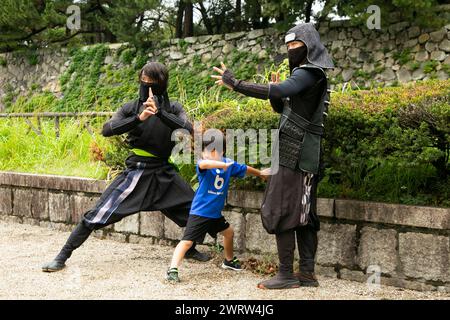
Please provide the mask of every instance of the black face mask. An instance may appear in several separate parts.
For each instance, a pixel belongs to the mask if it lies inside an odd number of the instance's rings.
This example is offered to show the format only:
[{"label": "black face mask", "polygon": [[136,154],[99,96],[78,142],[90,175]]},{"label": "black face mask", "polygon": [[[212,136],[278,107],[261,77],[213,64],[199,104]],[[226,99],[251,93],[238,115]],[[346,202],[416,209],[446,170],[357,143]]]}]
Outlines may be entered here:
[{"label": "black face mask", "polygon": [[307,60],[307,48],[304,44],[303,46],[291,49],[288,50],[288,55],[289,67],[291,72],[296,67],[297,67],[303,63]]},{"label": "black face mask", "polygon": [[163,95],[163,94],[166,90],[166,86],[163,86],[157,83],[155,83],[149,84],[142,81],[140,82],[139,97],[141,101],[145,101],[148,99],[149,95],[149,88],[151,88],[154,95]]}]

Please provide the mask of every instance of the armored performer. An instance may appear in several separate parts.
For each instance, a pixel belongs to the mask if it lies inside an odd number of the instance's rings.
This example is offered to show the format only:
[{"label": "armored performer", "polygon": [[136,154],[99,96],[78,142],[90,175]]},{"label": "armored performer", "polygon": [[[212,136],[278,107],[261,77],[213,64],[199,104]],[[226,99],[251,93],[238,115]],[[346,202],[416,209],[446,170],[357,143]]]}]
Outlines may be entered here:
[{"label": "armored performer", "polygon": [[[261,99],[269,99],[274,111],[281,114],[279,123],[278,148],[279,159],[272,159],[272,163],[279,160],[279,167],[268,180],[261,209],[262,223],[268,233],[275,234],[279,259],[279,270],[276,276],[257,285],[261,289],[272,289],[295,288],[301,286],[319,286],[314,272],[316,251],[318,243],[317,236],[320,225],[316,210],[317,187],[321,174],[321,141],[324,130],[323,122],[327,114],[329,99],[329,86],[324,69],[333,68],[333,63],[326,49],[320,41],[320,36],[312,23],[298,24],[288,31],[285,37],[285,42],[287,46],[290,75],[285,81],[279,83],[279,76],[273,74],[270,84],[257,84],[236,79],[231,71],[222,63],[221,68],[213,67],[220,75],[213,75],[218,85],[223,85],[244,95]],[[294,274],[293,268],[295,245],[296,239],[300,258],[300,273]]]},{"label": "armored performer", "polygon": [[[66,260],[70,257],[73,251],[83,244],[93,230],[99,229],[119,221],[129,215],[144,211],[153,211],[158,210],[181,227],[186,226],[194,194],[192,189],[178,174],[175,168],[169,159],[175,143],[171,138],[173,130],[184,129],[192,133],[193,127],[180,103],[170,101],[167,92],[169,73],[165,66],[156,62],[150,62],[145,65],[140,72],[139,77],[140,81],[139,98],[122,106],[112,118],[104,124],[102,134],[106,137],[128,133],[127,142],[131,150],[131,154],[126,160],[126,169],[109,185],[93,208],[85,213],[81,221],[72,232],[64,246],[54,260],[44,265],[41,269],[46,272],[58,271],[64,268]],[[210,258],[205,254],[198,252],[194,246],[187,252],[186,257],[202,261],[206,261]]]}]

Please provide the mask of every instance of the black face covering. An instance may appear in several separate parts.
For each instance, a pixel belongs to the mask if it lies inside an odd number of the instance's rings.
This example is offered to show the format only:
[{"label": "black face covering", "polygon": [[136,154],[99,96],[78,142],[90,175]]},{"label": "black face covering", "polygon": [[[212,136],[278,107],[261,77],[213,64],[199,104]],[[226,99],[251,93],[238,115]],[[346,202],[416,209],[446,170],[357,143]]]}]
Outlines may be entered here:
[{"label": "black face covering", "polygon": [[149,84],[142,81],[140,82],[139,97],[141,101],[145,101],[148,99],[149,95],[149,88],[151,88],[154,95],[163,95],[166,90],[166,86],[163,86],[157,83],[155,83]]},{"label": "black face covering", "polygon": [[307,60],[307,49],[306,45],[303,45],[303,46],[291,49],[288,50],[288,54],[289,66],[291,72],[296,67],[297,67],[303,63]]}]

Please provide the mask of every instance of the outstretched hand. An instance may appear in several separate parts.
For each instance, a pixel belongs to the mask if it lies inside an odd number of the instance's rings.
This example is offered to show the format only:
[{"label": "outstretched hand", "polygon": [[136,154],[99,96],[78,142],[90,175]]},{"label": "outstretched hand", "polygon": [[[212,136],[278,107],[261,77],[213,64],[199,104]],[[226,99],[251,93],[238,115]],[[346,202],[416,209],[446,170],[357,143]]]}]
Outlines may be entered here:
[{"label": "outstretched hand", "polygon": [[271,174],[271,169],[269,168],[267,168],[260,171],[260,176],[263,180],[267,180],[267,179]]},{"label": "outstretched hand", "polygon": [[274,73],[276,72],[272,72],[271,75],[271,79],[270,83],[279,83],[280,81],[280,73],[278,72]]},{"label": "outstretched hand", "polygon": [[215,67],[214,65],[213,70],[215,71],[220,74],[218,75],[215,74],[211,75],[212,78],[217,79],[215,82],[217,85],[222,85],[232,90],[232,87],[231,87],[224,83],[222,77],[224,73],[227,69],[223,62],[221,62],[221,68]]}]

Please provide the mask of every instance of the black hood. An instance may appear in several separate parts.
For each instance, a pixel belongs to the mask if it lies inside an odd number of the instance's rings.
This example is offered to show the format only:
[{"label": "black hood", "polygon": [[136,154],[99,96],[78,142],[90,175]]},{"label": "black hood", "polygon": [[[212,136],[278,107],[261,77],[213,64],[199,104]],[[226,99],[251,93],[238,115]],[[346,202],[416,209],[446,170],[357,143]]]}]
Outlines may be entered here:
[{"label": "black hood", "polygon": [[289,30],[286,34],[285,39],[285,43],[293,41],[302,41],[306,45],[307,49],[307,58],[308,62],[319,67],[323,69],[334,68],[334,65],[332,60],[323,44],[321,43],[319,34],[312,23],[302,23],[304,24],[299,24]]}]

